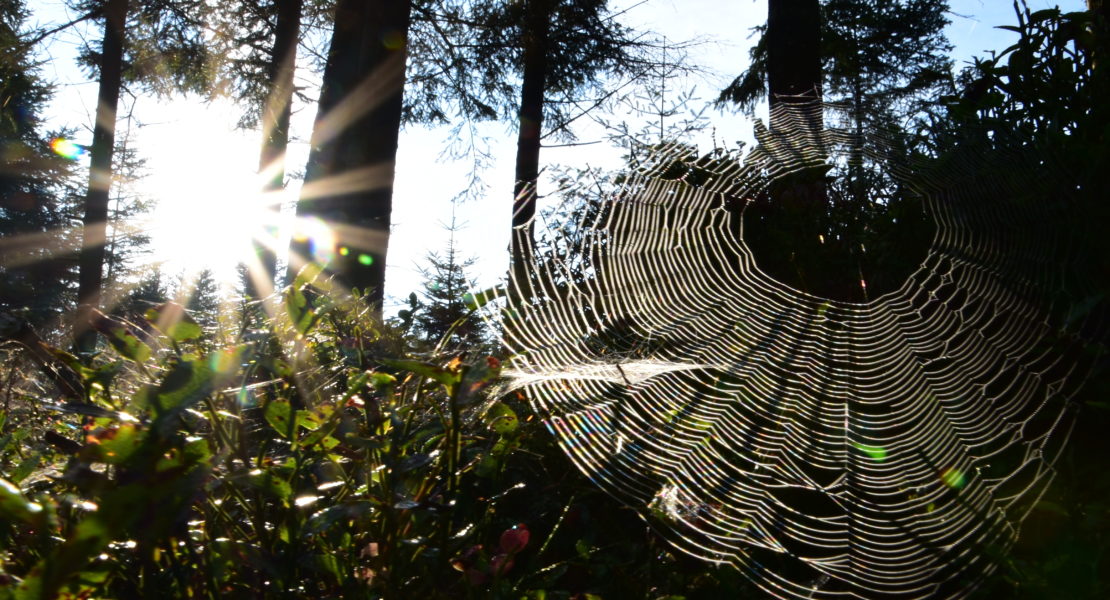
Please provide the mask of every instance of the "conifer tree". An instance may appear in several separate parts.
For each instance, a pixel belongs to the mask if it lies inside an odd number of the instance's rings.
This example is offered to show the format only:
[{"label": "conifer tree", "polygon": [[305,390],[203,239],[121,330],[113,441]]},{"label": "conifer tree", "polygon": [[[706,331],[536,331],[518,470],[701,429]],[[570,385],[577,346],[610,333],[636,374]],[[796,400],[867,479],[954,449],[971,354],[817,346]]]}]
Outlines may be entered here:
[{"label": "conifer tree", "polygon": [[423,299],[414,317],[416,331],[425,343],[433,347],[445,341],[444,349],[449,352],[460,351],[479,351],[489,343],[481,320],[468,306],[466,297],[475,287],[475,282],[467,276],[467,270],[475,263],[474,259],[461,259],[455,242],[453,225],[452,234],[443,253],[429,253],[426,259],[429,266],[422,271],[425,278],[421,295]]},{"label": "conifer tree", "polygon": [[403,95],[411,6],[411,0],[339,0],[336,6],[334,24],[313,133],[305,183],[296,209],[299,219],[319,218],[338,236],[335,243],[295,236],[290,259],[290,270],[295,272],[304,261],[316,260],[326,263],[343,286],[360,289],[379,318],[383,300],[393,194],[394,166],[403,111]]},{"label": "conifer tree", "polygon": [[[845,150],[847,162],[824,161],[825,165],[773,180],[766,198],[756,200],[745,211],[745,239],[755,252],[762,268],[783,282],[806,291],[843,300],[866,301],[869,292],[895,288],[917,261],[930,236],[921,207],[881,165],[865,156],[866,136],[882,136],[896,152],[910,152],[903,128],[947,90],[951,69],[947,53],[950,47],[944,35],[946,0],[770,0],[768,21],[751,53],[751,67],[720,93],[719,104],[736,104],[749,112],[766,95],[772,108],[784,102],[821,100],[832,109],[812,117],[811,128],[825,128],[825,119],[855,134]],[[776,123],[785,113],[772,111],[771,131],[784,124]],[[898,237],[901,243],[893,245],[891,236]]]},{"label": "conifer tree", "polygon": [[207,331],[214,331],[219,324],[220,310],[220,292],[219,285],[210,269],[204,269],[194,277],[192,282],[182,284],[187,294],[188,299],[185,304],[185,308],[200,325]]},{"label": "conifer tree", "polygon": [[[221,77],[235,99],[246,107],[239,125],[247,128],[260,127],[263,137],[259,157],[259,173],[264,176],[261,192],[271,203],[285,186],[286,166],[285,156],[290,138],[290,122],[296,89],[294,83],[298,45],[301,40],[301,26],[305,11],[311,9],[309,17],[318,16],[318,1],[310,0],[306,8],[304,0],[267,0],[260,2],[229,3],[218,6],[217,16],[220,22],[216,39],[218,54],[222,57]],[[247,293],[255,298],[268,293],[268,289],[257,290],[256,282],[264,282],[263,289],[272,286],[276,270],[276,254],[271,246],[273,239],[255,239],[253,245],[261,270],[248,281]],[[278,207],[274,206],[273,211],[275,221]]]},{"label": "conifer tree", "polygon": [[3,166],[0,170],[0,310],[26,309],[26,319],[35,327],[56,326],[60,311],[70,306],[74,271],[70,257],[73,247],[65,232],[72,223],[69,205],[72,191],[68,186],[73,174],[73,163],[51,151],[51,136],[43,129],[41,111],[52,95],[52,87],[41,77],[33,51],[32,33],[24,28],[28,12],[21,0],[0,0],[0,146],[3,150]]},{"label": "conifer tree", "polygon": [[170,293],[160,272],[155,269],[142,277],[112,309],[112,314],[120,316],[134,324],[143,325],[146,321],[144,315],[147,310],[169,300]]}]

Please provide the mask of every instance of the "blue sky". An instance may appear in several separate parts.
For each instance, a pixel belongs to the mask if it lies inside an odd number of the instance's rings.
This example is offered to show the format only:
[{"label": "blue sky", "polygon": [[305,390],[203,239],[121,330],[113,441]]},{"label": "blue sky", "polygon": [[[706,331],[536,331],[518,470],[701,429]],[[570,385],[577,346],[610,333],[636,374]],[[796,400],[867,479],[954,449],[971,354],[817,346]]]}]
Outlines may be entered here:
[{"label": "blue sky", "polygon": [[[219,215],[237,215],[229,209],[252,189],[260,133],[233,129],[240,111],[224,101],[205,105],[194,98],[163,100],[142,96],[134,99],[133,141],[147,158],[149,175],[138,188],[160,202],[152,219],[145,225],[155,237],[155,252],[171,272],[210,266],[227,276],[234,265],[235,244],[223,243],[244,229],[234,219],[221,223]],[[451,220],[452,199],[464,188],[470,163],[444,161],[439,158],[449,131],[411,126],[403,133],[398,157],[387,294],[400,298],[419,288],[425,253],[443,249],[448,239],[445,224]],[[708,42],[691,51],[691,60],[709,71],[687,82],[705,102],[746,67],[751,28],[765,20],[766,6],[764,0],[650,0],[643,4],[625,0],[613,6],[635,6],[625,15],[627,24],[651,29],[673,41],[701,37]],[[482,173],[488,187],[478,199],[454,206],[460,228],[456,240],[463,255],[477,259],[473,274],[482,288],[495,283],[506,270],[515,135],[510,124],[483,125],[481,132],[490,138],[491,165]],[[56,36],[41,54],[45,77],[59,82],[58,93],[47,114],[53,125],[78,128],[77,142],[89,142],[96,95],[95,83],[85,81],[72,62],[80,42],[79,31]],[[948,35],[956,47],[953,55],[959,65],[1010,43],[1014,36],[993,26],[1015,22],[1010,0],[952,0]],[[544,162],[618,168],[620,151],[603,144],[544,150]],[[291,172],[303,169],[315,106],[297,106],[289,162]],[[747,118],[709,110],[716,140],[749,139],[752,126]],[[61,22],[69,12],[61,0],[32,0],[33,23],[47,24]],[[579,130],[582,141],[600,140],[605,132],[589,127]],[[1084,10],[1083,0],[1059,3],[1064,10]],[[1033,10],[1057,5],[1046,0],[1028,0]],[[301,83],[312,86],[313,76],[304,72]],[[292,182],[288,196],[295,197],[298,183]],[[91,40],[99,39],[99,32],[84,32]],[[708,135],[698,143],[709,145]]]}]

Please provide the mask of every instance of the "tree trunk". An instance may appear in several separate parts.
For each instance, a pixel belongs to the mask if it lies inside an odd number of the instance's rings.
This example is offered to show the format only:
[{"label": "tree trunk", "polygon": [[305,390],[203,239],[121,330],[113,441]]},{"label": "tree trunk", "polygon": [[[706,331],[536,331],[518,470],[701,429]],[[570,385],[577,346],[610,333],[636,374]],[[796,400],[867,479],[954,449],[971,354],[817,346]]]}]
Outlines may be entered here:
[{"label": "tree trunk", "polygon": [[[767,196],[745,209],[744,224],[745,240],[756,256],[761,269],[787,285],[819,295],[838,295],[824,283],[825,241],[829,216],[828,197],[823,168],[810,156],[806,160],[812,166],[771,180]],[[821,14],[819,0],[769,0],[766,32],[768,93],[771,108],[770,131],[792,138],[786,145],[799,144],[799,138],[817,140],[823,128],[823,115],[819,106],[811,106],[820,102],[822,77],[820,40]]]},{"label": "tree trunk", "polygon": [[[303,0],[277,0],[277,8],[274,43],[267,74],[269,88],[268,97],[262,113],[263,140],[259,161],[259,172],[266,176],[262,191],[268,199],[267,203],[274,202],[284,188],[285,168],[285,156],[288,144],[297,49]],[[248,278],[248,293],[255,297],[269,295],[271,289],[258,289],[257,281],[263,281],[262,288],[272,287],[276,271],[276,254],[272,246],[255,239],[253,244],[263,272]],[[280,206],[273,206],[274,213],[280,210]]]},{"label": "tree trunk", "polygon": [[767,72],[771,108],[781,103],[805,103],[820,99],[821,78],[820,31],[820,6],[818,0],[769,0],[766,37],[767,43]]},{"label": "tree trunk", "polygon": [[394,171],[401,118],[408,31],[411,7],[411,0],[338,0],[335,25],[327,61],[306,176],[297,209],[299,220],[314,217],[322,219],[334,235],[334,240],[301,236],[295,240],[289,266],[294,272],[304,260],[314,260],[327,266],[341,285],[361,289],[379,317],[384,296],[385,271],[390,224]]},{"label": "tree trunk", "polygon": [[90,176],[83,225],[83,241],[79,257],[78,308],[74,330],[77,352],[88,353],[94,351],[96,337],[88,322],[92,310],[100,305],[106,237],[106,227],[109,199],[109,191],[113,177],[112,166],[115,143],[116,116],[121,85],[123,51],[122,42],[129,0],[108,0],[104,10],[105,22],[99,71],[100,75],[96,119],[90,155]]},{"label": "tree trunk", "polygon": [[519,119],[512,221],[513,233],[511,244],[511,270],[518,292],[525,293],[528,279],[527,270],[532,261],[531,247],[534,241],[534,226],[532,222],[536,206],[542,129],[550,9],[546,0],[529,0],[524,25],[523,67]]}]

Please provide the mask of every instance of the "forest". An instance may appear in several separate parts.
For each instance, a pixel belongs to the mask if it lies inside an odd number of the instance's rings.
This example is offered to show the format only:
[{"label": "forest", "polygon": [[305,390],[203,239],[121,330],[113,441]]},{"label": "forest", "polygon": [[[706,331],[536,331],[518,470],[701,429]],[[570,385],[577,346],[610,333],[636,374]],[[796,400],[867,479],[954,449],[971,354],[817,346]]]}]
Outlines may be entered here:
[{"label": "forest", "polygon": [[[994,23],[1011,42],[960,64],[946,29],[961,14],[946,0],[765,0],[757,22],[733,24],[737,39],[751,35],[750,52],[705,100],[686,84],[708,68],[693,59],[707,39],[679,40],[645,29],[629,17],[657,0],[64,0],[66,20],[41,24],[46,1],[0,1],[0,598],[505,598],[534,600],[800,598],[1110,598],[1110,374],[1106,350],[1110,327],[1110,8],[1099,0],[1072,11],[1012,2],[1010,23]],[[131,139],[134,105],[144,98],[230,105],[253,140],[254,190],[186,221],[141,190],[149,159]],[[429,215],[450,230],[447,247],[426,249],[419,289],[398,292],[396,231],[404,170],[448,184],[459,207],[496,191],[487,131],[515,142],[499,215],[476,226],[507,244],[496,285],[478,285],[474,258],[456,241],[457,213]],[[160,230],[178,229],[198,247],[236,228],[247,233],[233,282],[200,258],[185,272],[153,260]],[[97,92],[86,123],[60,123],[48,113],[61,93],[51,41],[80,31],[72,68]],[[457,182],[440,163],[406,165],[399,150],[405,134],[424,126],[451,132],[443,155],[472,166]],[[619,168],[555,163],[556,149],[585,153],[597,143],[619,156]],[[743,119],[751,136],[728,142],[714,121]],[[309,111],[315,118],[301,140],[295,121]],[[204,178],[183,165],[171,178]]]}]

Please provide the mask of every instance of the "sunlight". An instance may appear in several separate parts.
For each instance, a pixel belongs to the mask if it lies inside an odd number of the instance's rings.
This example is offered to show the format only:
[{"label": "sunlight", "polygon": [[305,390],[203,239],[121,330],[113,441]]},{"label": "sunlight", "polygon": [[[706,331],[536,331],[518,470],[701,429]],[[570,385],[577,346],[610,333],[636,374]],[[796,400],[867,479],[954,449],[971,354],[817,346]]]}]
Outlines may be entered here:
[{"label": "sunlight", "polygon": [[173,139],[161,135],[147,143],[155,146],[149,166],[154,175],[142,184],[159,204],[149,218],[149,227],[155,247],[155,261],[162,263],[163,271],[192,273],[211,268],[218,281],[234,282],[236,266],[241,263],[252,264],[252,239],[272,248],[278,247],[279,210],[287,195],[285,191],[267,194],[261,192],[267,176],[256,172],[258,146],[257,133],[230,131],[223,119],[214,122],[189,114],[187,122],[175,124]]},{"label": "sunlight", "polygon": [[156,243],[167,266],[183,268],[188,271],[212,269],[221,280],[233,273],[237,264],[246,261],[252,253],[252,239],[258,239],[269,246],[276,245],[277,214],[271,209],[274,199],[263,196],[258,190],[260,186],[257,178],[236,176],[219,179],[204,179],[186,183],[176,190],[165,190],[162,203],[153,216]]}]

